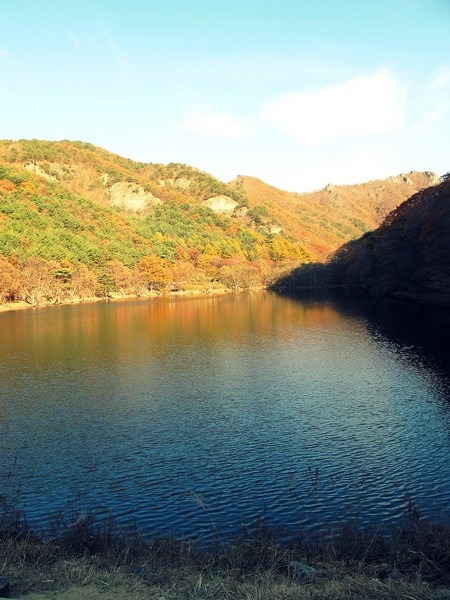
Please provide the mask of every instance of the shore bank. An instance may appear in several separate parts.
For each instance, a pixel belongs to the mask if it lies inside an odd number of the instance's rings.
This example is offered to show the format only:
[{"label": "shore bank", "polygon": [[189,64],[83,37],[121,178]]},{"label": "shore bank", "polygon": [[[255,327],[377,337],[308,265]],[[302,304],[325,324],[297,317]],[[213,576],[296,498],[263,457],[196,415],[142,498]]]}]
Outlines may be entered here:
[{"label": "shore bank", "polygon": [[108,600],[119,598],[142,600],[150,598],[169,600],[215,600],[219,599],[248,600],[354,600],[358,599],[403,600],[450,600],[450,527],[445,524],[434,524],[422,519],[414,507],[409,506],[403,522],[387,533],[361,528],[355,523],[345,523],[333,530],[314,535],[302,532],[294,538],[286,539],[280,530],[257,522],[243,530],[234,538],[226,541],[218,539],[214,548],[204,549],[197,540],[162,537],[144,540],[135,530],[126,535],[117,533],[113,519],[98,523],[93,515],[79,515],[71,525],[61,523],[46,537],[33,533],[17,515],[0,516],[0,579],[8,582],[11,598],[75,600],[85,598]]}]

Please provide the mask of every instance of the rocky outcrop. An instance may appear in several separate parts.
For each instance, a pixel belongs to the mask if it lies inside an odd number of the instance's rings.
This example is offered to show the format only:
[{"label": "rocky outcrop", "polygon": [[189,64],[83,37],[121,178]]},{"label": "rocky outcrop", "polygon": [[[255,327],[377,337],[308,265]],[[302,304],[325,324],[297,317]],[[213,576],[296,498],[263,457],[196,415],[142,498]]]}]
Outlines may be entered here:
[{"label": "rocky outcrop", "polygon": [[118,206],[125,209],[136,212],[161,204],[163,204],[161,200],[149,192],[148,192],[141,186],[137,184],[129,182],[118,182],[109,187],[109,193],[110,203],[114,206]]},{"label": "rocky outcrop", "polygon": [[65,165],[61,165],[57,163],[46,163],[30,162],[24,164],[24,168],[29,171],[34,173],[50,181],[61,181],[70,177],[74,176],[74,170],[70,167]]},{"label": "rocky outcrop", "polygon": [[235,209],[240,205],[235,201],[229,197],[224,195],[217,195],[219,196],[212,197],[204,201],[204,204],[210,208],[214,211],[218,213],[223,214],[230,216],[234,213]]},{"label": "rocky outcrop", "polygon": [[[411,171],[409,174],[402,173],[396,176],[392,176],[387,179],[387,181],[397,184],[400,183],[406,183],[412,186],[415,186],[415,184],[411,177],[420,176],[421,174],[415,171]],[[429,171],[423,173],[428,180],[430,186],[438,185],[440,183],[440,179],[437,174]]]}]

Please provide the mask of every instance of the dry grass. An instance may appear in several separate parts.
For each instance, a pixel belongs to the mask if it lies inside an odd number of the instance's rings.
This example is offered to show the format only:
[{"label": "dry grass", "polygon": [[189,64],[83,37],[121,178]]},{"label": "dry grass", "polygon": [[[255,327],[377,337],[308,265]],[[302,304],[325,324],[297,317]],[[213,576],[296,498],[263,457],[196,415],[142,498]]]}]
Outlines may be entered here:
[{"label": "dry grass", "polygon": [[450,591],[443,588],[434,588],[422,581],[384,580],[350,572],[343,566],[341,570],[334,568],[334,577],[324,576],[314,582],[305,582],[275,571],[264,571],[242,575],[235,573],[208,568],[200,569],[187,566],[183,568],[163,568],[159,572],[140,575],[129,573],[125,568],[108,568],[100,567],[95,557],[57,561],[51,568],[27,576],[27,568],[20,568],[16,578],[12,577],[14,597],[19,597],[27,591],[27,598],[57,598],[61,600],[67,596],[71,598],[97,597],[105,599],[112,598],[123,598],[141,600],[153,598],[161,600],[215,600],[219,599],[246,600],[350,600],[354,599],[419,600],[445,600],[450,598]]},{"label": "dry grass", "polygon": [[[27,593],[29,600],[85,598],[101,598],[105,600],[120,598],[175,600],[193,599],[274,600],[350,600],[355,599],[450,600],[450,528],[423,521],[410,504],[404,522],[388,534],[362,529],[355,524],[347,524],[318,538],[300,537],[286,541],[279,532],[257,522],[233,540],[206,551],[191,541],[168,538],[143,539],[135,531],[126,535],[117,533],[112,518],[100,523],[91,515],[78,516],[70,526],[58,520],[48,538],[34,535],[17,515],[0,518],[0,577],[7,577],[12,585],[14,598]],[[305,577],[291,569],[294,560],[305,563],[316,570],[312,577]]]}]

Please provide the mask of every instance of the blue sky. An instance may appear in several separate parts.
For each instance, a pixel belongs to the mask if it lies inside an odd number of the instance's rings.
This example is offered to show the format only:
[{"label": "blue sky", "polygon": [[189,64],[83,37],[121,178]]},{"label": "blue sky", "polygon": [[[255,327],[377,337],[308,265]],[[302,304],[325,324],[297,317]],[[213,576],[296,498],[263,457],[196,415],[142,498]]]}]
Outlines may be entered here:
[{"label": "blue sky", "polygon": [[38,138],[84,140],[119,154],[143,162],[182,162],[206,171],[226,182],[239,174],[252,175],[283,189],[304,192],[330,183],[354,183],[415,170],[430,170],[442,175],[450,169],[450,0],[4,0],[0,0],[0,139]]}]

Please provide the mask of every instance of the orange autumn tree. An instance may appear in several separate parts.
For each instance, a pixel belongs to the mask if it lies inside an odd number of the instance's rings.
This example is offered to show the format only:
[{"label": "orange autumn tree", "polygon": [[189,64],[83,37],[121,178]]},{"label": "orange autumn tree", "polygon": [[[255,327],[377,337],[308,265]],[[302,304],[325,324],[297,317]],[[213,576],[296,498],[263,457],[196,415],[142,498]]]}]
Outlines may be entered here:
[{"label": "orange autumn tree", "polygon": [[0,255],[0,305],[6,300],[14,300],[19,294],[19,271],[16,266],[12,264],[4,257]]},{"label": "orange autumn tree", "polygon": [[168,286],[168,285],[172,280],[172,271],[169,264],[165,259],[152,255],[147,255],[140,260],[138,264],[138,269],[145,278],[149,291],[160,290]]}]

